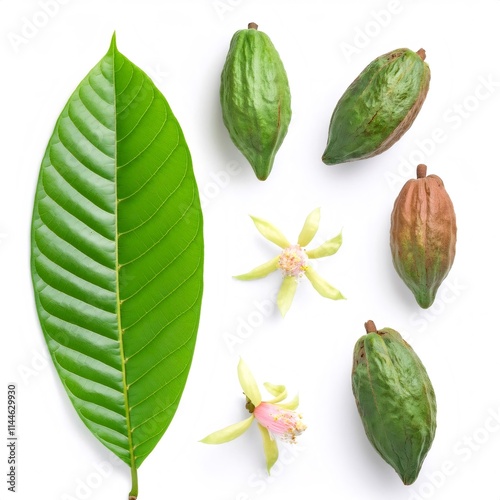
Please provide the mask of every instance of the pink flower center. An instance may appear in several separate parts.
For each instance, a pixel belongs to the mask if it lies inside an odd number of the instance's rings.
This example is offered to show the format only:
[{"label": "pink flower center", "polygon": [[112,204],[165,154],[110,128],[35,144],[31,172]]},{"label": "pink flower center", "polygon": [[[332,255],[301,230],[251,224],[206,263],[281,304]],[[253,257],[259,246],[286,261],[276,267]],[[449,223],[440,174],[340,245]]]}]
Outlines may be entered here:
[{"label": "pink flower center", "polygon": [[268,429],[271,433],[277,436],[285,442],[295,443],[296,439],[306,428],[306,426],[301,419],[301,415],[294,411],[281,408],[275,404],[262,402],[255,409],[253,413],[258,422],[264,427]]},{"label": "pink flower center", "polygon": [[287,277],[301,277],[307,268],[308,258],[305,250],[298,245],[293,245],[284,249],[279,257],[278,266],[282,271],[283,275]]}]

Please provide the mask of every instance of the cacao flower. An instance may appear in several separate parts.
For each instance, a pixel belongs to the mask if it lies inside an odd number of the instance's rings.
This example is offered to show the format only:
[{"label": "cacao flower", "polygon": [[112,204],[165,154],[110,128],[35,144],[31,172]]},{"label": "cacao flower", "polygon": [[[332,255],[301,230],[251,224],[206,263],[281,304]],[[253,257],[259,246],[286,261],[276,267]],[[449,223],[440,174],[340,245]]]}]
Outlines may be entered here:
[{"label": "cacao flower", "polygon": [[281,270],[283,277],[283,281],[278,294],[277,304],[283,317],[289,309],[297,289],[299,279],[305,275],[317,291],[324,297],[337,300],[346,298],[338,290],[328,283],[308,264],[308,260],[334,255],[342,244],[342,237],[341,233],[311,251],[303,248],[310,243],[316,234],[319,226],[320,211],[319,207],[309,214],[299,235],[297,244],[291,244],[278,228],[265,220],[251,216],[252,220],[259,231],[265,238],[279,246],[282,250],[279,255],[245,274],[234,276],[240,280],[250,280],[264,277],[274,271]]},{"label": "cacao flower", "polygon": [[220,444],[228,442],[238,437],[247,430],[255,419],[262,437],[268,473],[277,461],[279,454],[276,438],[289,443],[295,443],[297,437],[307,429],[302,420],[302,416],[296,412],[299,402],[298,395],[287,403],[283,402],[287,396],[286,386],[267,383],[263,384],[273,397],[270,401],[262,401],[262,397],[252,372],[241,358],[238,365],[238,376],[241,386],[246,397],[246,408],[251,415],[246,419],[238,423],[229,426],[208,435],[200,441],[207,444]]}]

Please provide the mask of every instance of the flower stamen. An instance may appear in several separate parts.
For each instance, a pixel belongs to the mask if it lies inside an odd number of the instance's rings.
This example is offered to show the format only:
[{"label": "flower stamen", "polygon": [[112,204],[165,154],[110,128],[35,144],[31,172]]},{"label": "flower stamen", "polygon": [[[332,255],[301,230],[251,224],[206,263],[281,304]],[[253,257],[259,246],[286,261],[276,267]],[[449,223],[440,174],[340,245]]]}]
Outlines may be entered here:
[{"label": "flower stamen", "polygon": [[255,408],[254,415],[258,422],[270,432],[285,442],[292,443],[296,443],[296,437],[303,433],[307,427],[303,422],[300,414],[294,411],[282,408],[274,404],[263,402]]},{"label": "flower stamen", "polygon": [[285,248],[280,255],[278,261],[278,268],[282,270],[283,277],[290,277],[301,278],[308,267],[308,257],[304,249],[300,247],[300,245],[296,244]]}]

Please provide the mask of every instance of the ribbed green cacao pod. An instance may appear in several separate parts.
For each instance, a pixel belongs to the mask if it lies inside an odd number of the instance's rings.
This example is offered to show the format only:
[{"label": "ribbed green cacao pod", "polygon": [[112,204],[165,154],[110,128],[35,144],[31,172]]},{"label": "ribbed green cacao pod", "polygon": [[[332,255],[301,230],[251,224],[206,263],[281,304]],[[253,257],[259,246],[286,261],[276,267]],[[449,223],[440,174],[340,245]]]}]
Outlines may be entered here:
[{"label": "ribbed green cacao pod", "polygon": [[413,293],[419,305],[423,308],[431,307],[439,287],[451,269],[455,257],[457,234],[456,218],[453,204],[440,177],[436,175],[427,175],[427,166],[420,164],[417,168],[417,178],[407,181],[394,203],[391,219],[390,244],[394,266],[399,275]]},{"label": "ribbed green cacao pod", "polygon": [[358,409],[367,437],[384,460],[392,466],[406,485],[412,484],[416,479],[435,436],[436,426],[436,404],[435,393],[424,366],[410,345],[406,343],[397,331],[387,328],[377,331],[373,321],[368,321],[365,325],[367,334],[361,337],[357,342],[354,350],[352,374],[352,387]]},{"label": "ribbed green cacao pod", "polygon": [[425,52],[422,48],[417,52],[402,48],[383,55],[372,61],[352,83],[341,97],[334,110],[330,123],[327,145],[322,158],[323,162],[328,165],[338,164],[372,157],[381,153],[393,145],[411,126],[422,106],[428,91],[430,79],[430,70],[425,60]]},{"label": "ribbed green cacao pod", "polygon": [[291,98],[287,75],[279,55],[269,37],[257,29],[256,23],[250,23],[248,29],[236,31],[232,39],[221,77],[220,96],[223,120],[233,142],[250,163],[258,179],[265,180],[270,174],[276,154],[286,135],[291,118]]}]

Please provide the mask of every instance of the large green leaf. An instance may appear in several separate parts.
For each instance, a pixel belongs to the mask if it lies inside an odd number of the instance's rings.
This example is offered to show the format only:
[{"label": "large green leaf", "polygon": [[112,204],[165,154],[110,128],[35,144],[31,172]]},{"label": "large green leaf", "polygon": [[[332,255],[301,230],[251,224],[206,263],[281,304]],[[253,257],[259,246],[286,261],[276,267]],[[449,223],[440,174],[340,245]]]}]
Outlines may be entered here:
[{"label": "large green leaf", "polygon": [[203,282],[203,238],[201,209],[189,151],[179,125],[165,99],[146,74],[118,51],[113,37],[109,51],[78,86],[61,113],[43,159],[35,198],[32,231],[32,271],[37,310],[45,338],[55,366],[74,407],[85,424],[100,441],[130,466],[132,471],[131,499],[137,496],[137,468],[154,448],[172,420],[185,385],[192,358],[199,321]]}]

